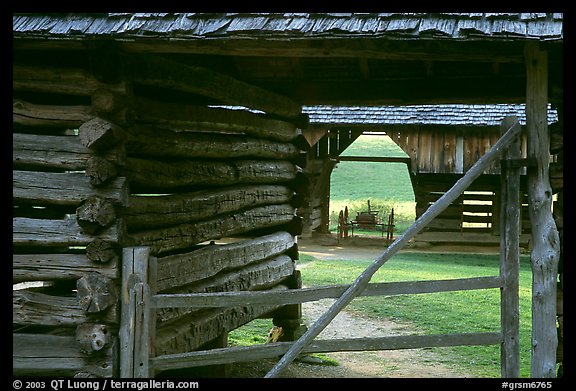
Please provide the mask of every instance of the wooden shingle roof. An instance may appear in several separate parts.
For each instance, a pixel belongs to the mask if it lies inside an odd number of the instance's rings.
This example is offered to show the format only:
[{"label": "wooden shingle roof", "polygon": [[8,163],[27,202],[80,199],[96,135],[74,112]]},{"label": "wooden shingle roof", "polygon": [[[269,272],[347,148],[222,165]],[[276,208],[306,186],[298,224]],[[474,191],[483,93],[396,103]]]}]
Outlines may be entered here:
[{"label": "wooden shingle roof", "polygon": [[[303,112],[309,115],[310,124],[359,125],[435,125],[458,126],[498,126],[503,118],[510,115],[516,116],[521,124],[525,125],[526,121],[525,104],[443,104],[439,105],[382,106],[303,106]],[[548,109],[548,123],[551,124],[558,121],[557,112],[549,104]]]},{"label": "wooden shingle roof", "polygon": [[13,37],[42,37],[55,39],[93,37],[113,37],[130,39],[139,37],[177,39],[221,38],[242,36],[276,38],[351,37],[367,36],[394,39],[444,39],[463,40],[514,39],[563,40],[563,13],[344,13],[224,13],[218,14],[196,13],[103,13],[99,14],[13,14]]}]

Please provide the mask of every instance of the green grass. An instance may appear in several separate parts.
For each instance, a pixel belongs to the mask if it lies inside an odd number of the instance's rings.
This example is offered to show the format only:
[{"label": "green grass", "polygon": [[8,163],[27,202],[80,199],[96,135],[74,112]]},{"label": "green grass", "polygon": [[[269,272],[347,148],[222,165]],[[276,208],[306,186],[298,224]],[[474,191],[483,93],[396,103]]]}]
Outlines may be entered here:
[{"label": "green grass", "polygon": [[[440,334],[470,332],[491,332],[500,330],[500,302],[498,289],[468,291],[386,297],[363,297],[353,300],[348,308],[374,318],[386,318],[402,323],[408,323],[420,334]],[[499,260],[497,255],[460,254],[400,253],[387,262],[372,278],[370,282],[388,282],[461,278],[499,275]],[[444,363],[453,366],[460,366],[465,371],[479,377],[500,377],[500,346],[471,346],[469,347],[437,348],[431,349],[440,354]],[[302,270],[303,284],[310,286],[319,286],[352,283],[372,261],[317,260]],[[524,257],[521,263],[520,289],[521,339],[521,377],[529,377],[530,368],[531,304],[531,273],[528,259]]]},{"label": "green grass", "polygon": [[[415,206],[414,195],[407,166],[401,163],[347,162],[340,162],[333,171],[331,177],[330,212],[330,232],[336,232],[338,225],[338,213],[348,206],[350,219],[354,218],[357,212],[367,210],[367,201],[370,200],[371,209],[380,211],[379,216],[385,221],[392,207],[395,213],[396,232],[401,233],[405,231],[415,219]],[[349,147],[345,150],[342,156],[371,156],[404,157],[408,156],[387,136],[376,135],[362,135]]]}]

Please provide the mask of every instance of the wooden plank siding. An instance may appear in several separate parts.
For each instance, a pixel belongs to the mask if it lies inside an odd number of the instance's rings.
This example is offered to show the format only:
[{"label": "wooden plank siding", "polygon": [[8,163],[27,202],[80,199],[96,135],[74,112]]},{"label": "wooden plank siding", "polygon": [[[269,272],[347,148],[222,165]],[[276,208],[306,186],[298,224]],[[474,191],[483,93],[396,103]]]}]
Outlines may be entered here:
[{"label": "wooden plank siding", "polygon": [[[396,125],[386,127],[392,140],[410,156],[416,205],[416,217],[420,216],[426,211],[430,204],[443,195],[447,188],[470,169],[472,165],[492,147],[499,137],[499,128],[494,126],[460,126],[420,125],[413,124],[404,126]],[[499,212],[496,207],[494,200],[499,190],[500,161],[495,161],[486,168],[483,176],[470,188],[475,192],[467,192],[458,199],[435,219],[414,240],[450,242],[448,237],[442,238],[441,232],[462,235],[466,232],[476,235],[483,232],[489,236],[497,234]],[[530,233],[530,224],[526,214],[528,209],[524,206],[522,216],[523,233]],[[521,135],[522,144],[521,157],[526,157],[526,135]],[[494,238],[486,237],[485,243],[498,243]],[[465,237],[454,237],[455,242],[466,242]],[[527,245],[527,238],[523,236],[522,245]],[[521,167],[521,173],[526,174],[526,167]],[[523,183],[525,189],[525,177]]]}]

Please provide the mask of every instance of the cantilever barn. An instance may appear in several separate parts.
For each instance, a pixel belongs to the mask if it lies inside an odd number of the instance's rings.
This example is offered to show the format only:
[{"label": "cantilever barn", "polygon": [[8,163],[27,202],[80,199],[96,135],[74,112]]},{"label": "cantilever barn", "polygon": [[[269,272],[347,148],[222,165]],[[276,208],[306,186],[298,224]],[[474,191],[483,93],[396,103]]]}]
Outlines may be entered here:
[{"label": "cantilever barn", "polygon": [[[337,152],[355,135],[340,128],[312,126],[303,106],[373,106],[526,104],[527,126],[535,126],[543,137],[540,145],[549,145],[550,166],[540,167],[552,183],[554,222],[562,239],[563,14],[559,13],[490,13],[274,14],[116,13],[72,14],[13,14],[13,375],[113,377],[119,374],[121,347],[119,341],[125,249],[147,247],[157,264],[156,292],[171,293],[298,289],[302,284],[294,262],[298,258],[297,235],[312,230],[305,209],[327,207],[314,189],[319,171],[310,168],[330,165],[324,146]],[[298,328],[301,320],[300,305],[272,306],[256,305],[221,309],[164,309],[156,313],[154,353],[169,354],[225,346],[229,332],[258,317],[269,317],[288,331]],[[432,159],[460,148],[456,137],[433,138],[433,129],[414,133],[404,127],[394,140],[410,151],[411,167],[423,167],[422,150]],[[448,173],[429,171],[420,195],[442,192],[480,156],[470,154],[447,164],[461,169]],[[477,151],[486,151],[487,138],[480,129],[467,135]],[[560,251],[557,315],[562,327],[562,255]],[[547,129],[548,106],[557,112],[556,125]],[[562,363],[561,326],[556,361]],[[535,238],[531,246],[549,245],[545,239]]]}]

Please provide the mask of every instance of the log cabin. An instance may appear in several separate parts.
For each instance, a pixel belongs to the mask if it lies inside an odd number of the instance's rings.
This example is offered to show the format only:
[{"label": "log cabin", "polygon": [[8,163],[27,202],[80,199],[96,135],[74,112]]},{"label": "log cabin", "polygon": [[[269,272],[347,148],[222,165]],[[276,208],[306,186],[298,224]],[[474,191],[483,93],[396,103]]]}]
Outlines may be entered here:
[{"label": "log cabin", "polygon": [[[543,137],[539,142],[528,137],[527,157],[532,157],[531,144],[550,146],[554,166],[540,163],[537,179],[555,183],[554,227],[550,227],[547,212],[529,212],[536,238],[557,236],[541,234],[543,229],[562,230],[562,99],[563,15],[559,13],[311,13],[151,13],[37,14],[13,14],[13,320],[13,376],[114,377],[120,373],[119,336],[123,249],[145,245],[157,261],[158,291],[175,293],[281,289],[297,289],[302,286],[294,262],[298,257],[297,238],[304,226],[297,209],[311,200],[311,181],[305,166],[315,163],[311,151],[329,131],[312,126],[303,106],[471,104],[526,104],[527,127]],[[273,317],[275,324],[296,328],[301,317],[299,305],[276,307],[254,306],[201,310],[167,309],[156,314],[154,352],[166,354],[224,346],[228,332],[258,317]],[[548,311],[534,312],[551,342],[539,344],[535,356],[556,354],[556,332]],[[559,130],[547,135],[547,104],[558,111]],[[556,288],[557,268],[553,255],[543,278]],[[534,186],[531,203],[550,192],[546,186]],[[555,245],[537,238],[534,247],[556,250]],[[534,376],[550,375],[551,367],[533,368]],[[394,140],[410,149],[407,132]],[[229,110],[219,105],[243,106],[251,110]],[[422,193],[431,192],[437,185],[422,184]],[[556,292],[545,291],[543,297],[556,299]],[[457,137],[445,147],[457,149]]]}]

